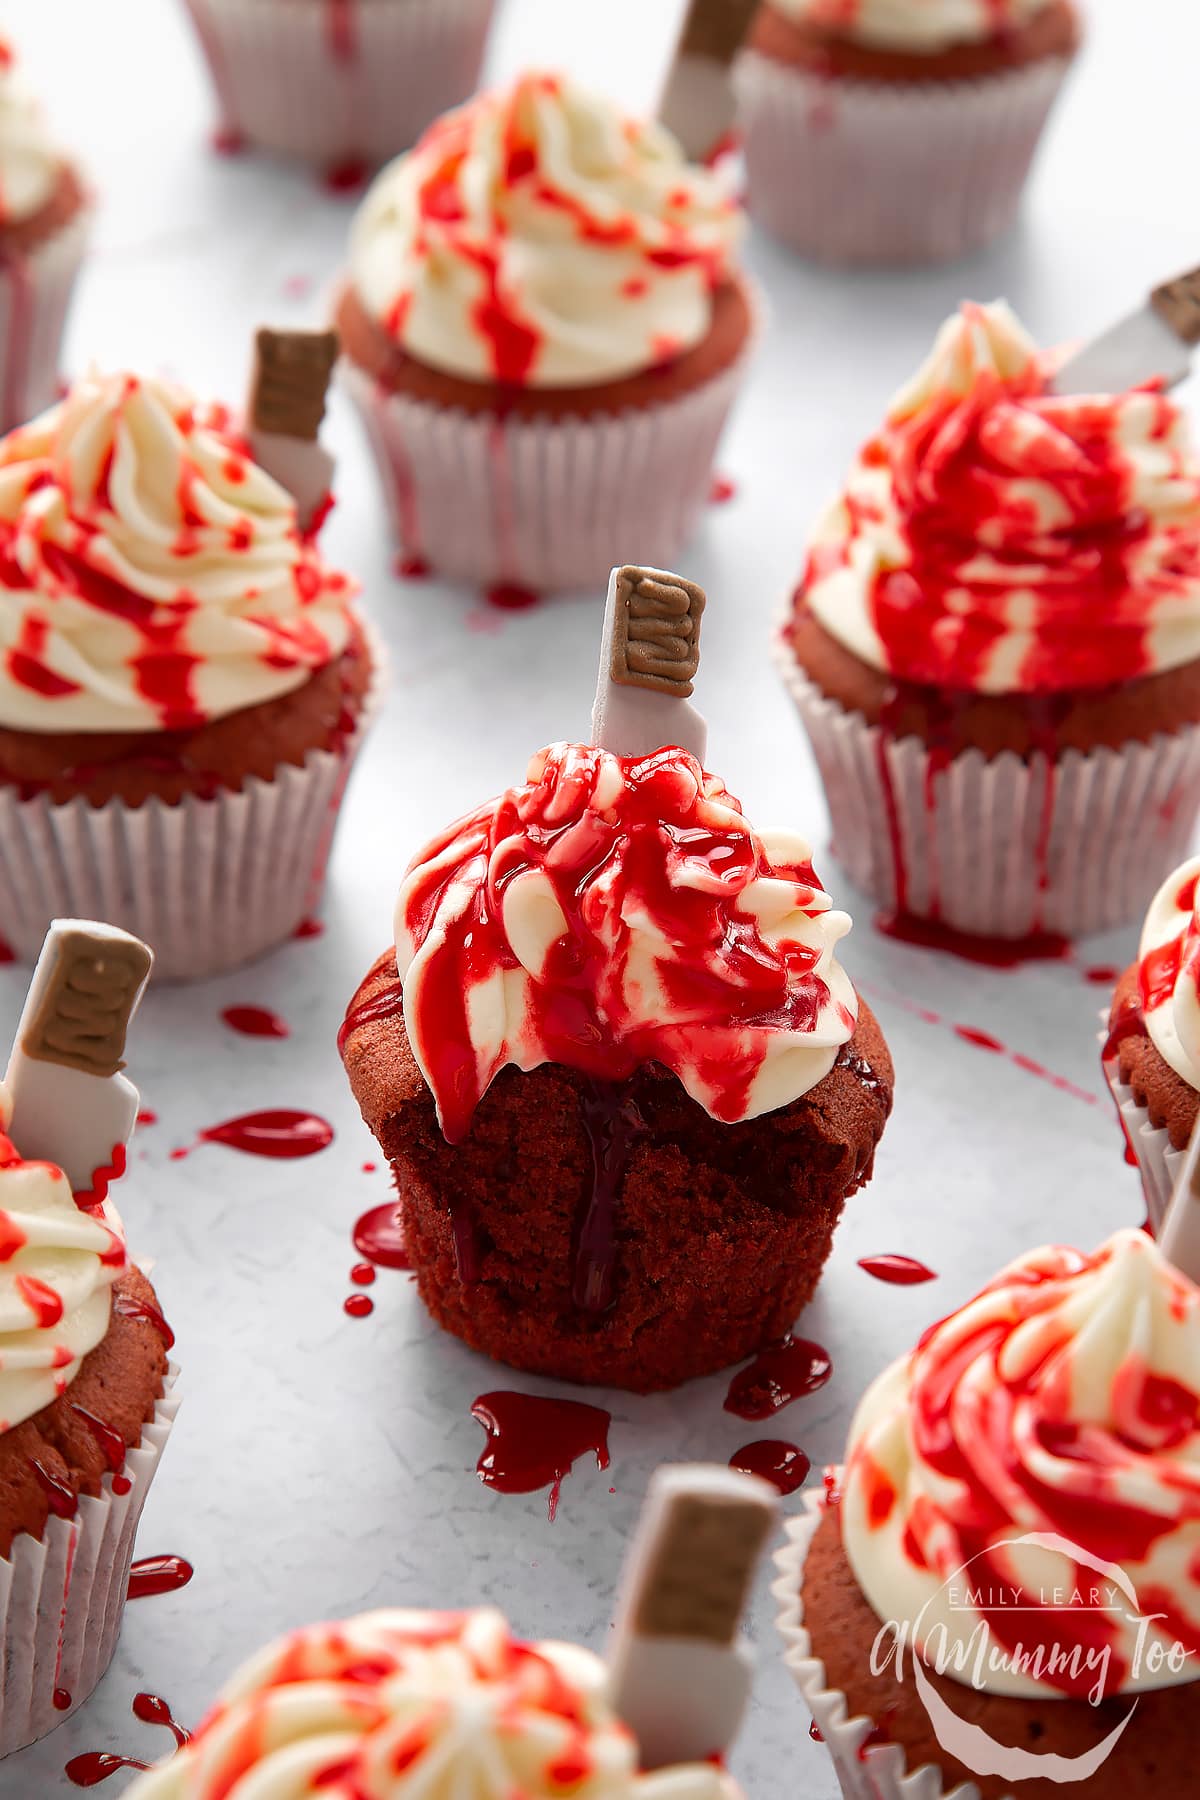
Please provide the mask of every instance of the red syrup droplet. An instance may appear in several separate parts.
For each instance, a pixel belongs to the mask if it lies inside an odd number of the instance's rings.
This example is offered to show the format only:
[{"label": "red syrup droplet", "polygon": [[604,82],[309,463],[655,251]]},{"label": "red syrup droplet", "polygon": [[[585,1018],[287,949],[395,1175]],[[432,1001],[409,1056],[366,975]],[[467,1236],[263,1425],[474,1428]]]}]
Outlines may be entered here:
[{"label": "red syrup droplet", "polygon": [[887,938],[910,946],[940,951],[976,965],[1009,972],[1031,962],[1063,961],[1071,954],[1070,940],[1058,934],[1036,933],[1024,939],[1009,939],[965,934],[937,921],[917,918],[910,915],[879,913],[873,921],[876,931]]},{"label": "red syrup droplet", "polygon": [[824,1504],[827,1508],[839,1505],[842,1497],[840,1485],[840,1470],[834,1466],[827,1466],[823,1473]]},{"label": "red syrup droplet", "polygon": [[377,1272],[373,1264],[369,1262],[363,1262],[353,1266],[350,1271],[350,1279],[352,1283],[363,1287],[373,1285],[376,1279]]},{"label": "red syrup droplet", "polygon": [[732,1379],[724,1404],[725,1410],[748,1420],[765,1420],[796,1399],[819,1390],[831,1377],[832,1364],[827,1351],[813,1341],[788,1337],[778,1344],[763,1351]]},{"label": "red syrup droplet", "polygon": [[709,496],[710,504],[724,504],[733,500],[737,493],[737,487],[734,481],[725,475],[715,474],[712,478]]},{"label": "red syrup droplet", "polygon": [[277,1160],[303,1158],[325,1150],[334,1139],[333,1127],[318,1115],[291,1109],[270,1109],[239,1116],[199,1132],[201,1142],[218,1144],[244,1153]]},{"label": "red syrup droplet", "polygon": [[53,1704],[56,1710],[64,1712],[70,1709],[73,1703],[71,1694],[66,1690],[60,1687],[56,1687],[53,1692]]},{"label": "red syrup droplet", "polygon": [[6,965],[14,963],[16,959],[15,952],[9,943],[4,938],[0,937],[0,965]]},{"label": "red syrup droplet", "polygon": [[858,1266],[874,1278],[893,1285],[905,1286],[916,1285],[937,1279],[936,1273],[918,1260],[897,1254],[886,1253],[859,1259]]},{"label": "red syrup droplet", "polygon": [[119,1316],[134,1319],[140,1319],[148,1323],[158,1332],[166,1349],[170,1350],[174,1347],[175,1339],[173,1332],[160,1311],[152,1303],[139,1300],[129,1295],[122,1294],[117,1296],[114,1302],[114,1310]]},{"label": "red syrup droplet", "polygon": [[129,1600],[148,1598],[179,1591],[191,1581],[194,1573],[193,1566],[177,1554],[141,1559],[131,1566],[127,1596]]},{"label": "red syrup droplet", "polygon": [[422,555],[400,555],[395,562],[395,571],[401,578],[411,581],[427,580],[431,573],[431,566]]},{"label": "red syrup droplet", "polygon": [[374,1311],[374,1301],[370,1296],[362,1293],[355,1293],[347,1297],[343,1304],[344,1312],[354,1318],[363,1318],[368,1316]]},{"label": "red syrup droplet", "polygon": [[236,1005],[224,1009],[220,1017],[230,1029],[242,1035],[258,1038],[269,1038],[284,1039],[290,1036],[290,1028],[284,1019],[277,1014],[265,1008],[253,1005]]},{"label": "red syrup droplet", "polygon": [[606,1411],[586,1404],[507,1391],[493,1391],[477,1397],[470,1411],[487,1435],[487,1443],[476,1465],[481,1482],[505,1494],[527,1493],[549,1486],[548,1516],[552,1522],[556,1515],[562,1482],[580,1456],[594,1453],[599,1470],[609,1468],[608,1431],[612,1416]]},{"label": "red syrup droplet", "polygon": [[149,1109],[141,1109],[136,1116],[136,1124],[141,1127],[148,1127],[158,1123],[158,1117],[157,1113]]},{"label": "red syrup droplet", "polygon": [[334,194],[355,194],[365,186],[370,176],[370,165],[362,158],[349,158],[328,168],[324,173],[323,184],[327,191]]},{"label": "red syrup droplet", "polygon": [[810,1470],[810,1460],[798,1446],[784,1440],[767,1439],[752,1441],[734,1453],[729,1460],[729,1466],[736,1470],[757,1476],[771,1483],[783,1495],[788,1495],[802,1486]]},{"label": "red syrup droplet", "polygon": [[817,1743],[822,1743],[825,1741],[821,1732],[815,1720],[810,1723],[809,1730],[810,1738]]},{"label": "red syrup droplet", "polygon": [[214,131],[211,141],[213,150],[219,155],[230,156],[241,154],[246,148],[246,140],[244,135],[237,127],[225,126]]},{"label": "red syrup droplet", "polygon": [[1119,978],[1122,971],[1118,967],[1111,965],[1091,965],[1082,971],[1084,981],[1090,984],[1110,988],[1114,986]]},{"label": "red syrup droplet", "polygon": [[955,1025],[952,1029],[959,1038],[976,1048],[996,1054],[1005,1054],[1005,1047],[1000,1040],[978,1028],[965,1025]]},{"label": "red syrup droplet", "polygon": [[356,1223],[352,1234],[354,1247],[368,1263],[397,1270],[411,1270],[412,1264],[404,1236],[398,1201],[392,1200],[363,1214]]},{"label": "red syrup droplet", "polygon": [[304,941],[315,939],[323,935],[325,927],[322,920],[315,918],[304,919],[296,928],[293,934],[294,939]]},{"label": "red syrup droplet", "polygon": [[159,1696],[146,1692],[140,1692],[135,1695],[131,1709],[134,1717],[143,1723],[160,1726],[172,1733],[179,1748],[190,1742],[190,1733],[175,1720],[168,1703]]},{"label": "red syrup droplet", "polygon": [[528,588],[516,584],[502,583],[493,586],[485,591],[484,598],[489,606],[502,611],[526,610],[539,604],[540,598],[539,594]]},{"label": "red syrup droplet", "polygon": [[376,1172],[377,1166],[374,1162],[368,1162],[361,1164],[361,1171],[365,1174],[372,1174]]},{"label": "red syrup droplet", "polygon": [[132,1492],[132,1482],[127,1476],[119,1475],[113,1478],[112,1487],[113,1494],[122,1497]]},{"label": "red syrup droplet", "polygon": [[82,1788],[91,1788],[99,1785],[121,1770],[146,1772],[151,1765],[145,1762],[107,1752],[87,1752],[72,1758],[65,1766],[64,1774],[73,1785]]}]

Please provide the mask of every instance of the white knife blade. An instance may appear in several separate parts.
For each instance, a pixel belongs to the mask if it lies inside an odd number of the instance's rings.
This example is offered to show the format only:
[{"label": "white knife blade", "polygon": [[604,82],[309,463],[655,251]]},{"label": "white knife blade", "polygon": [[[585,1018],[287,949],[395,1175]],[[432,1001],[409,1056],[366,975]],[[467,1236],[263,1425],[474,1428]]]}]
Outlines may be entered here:
[{"label": "white knife blade", "polygon": [[730,76],[730,68],[757,9],[758,0],[690,0],[676,52],[667,76],[658,111],[661,122],[673,133],[692,162],[706,162],[731,132],[735,118],[735,103]]},{"label": "white knife blade", "polygon": [[1115,324],[1067,358],[1051,380],[1052,391],[1066,395],[1117,394],[1157,379],[1168,389],[1186,379],[1191,370],[1191,351],[1200,340],[1200,270],[1195,270],[1155,289],[1145,305]]}]

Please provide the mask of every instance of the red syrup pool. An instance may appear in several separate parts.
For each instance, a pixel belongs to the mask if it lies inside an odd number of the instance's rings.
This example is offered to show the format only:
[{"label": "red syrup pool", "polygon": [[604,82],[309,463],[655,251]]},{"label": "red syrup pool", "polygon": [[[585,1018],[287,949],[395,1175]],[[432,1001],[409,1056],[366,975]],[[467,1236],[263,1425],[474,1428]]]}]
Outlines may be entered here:
[{"label": "red syrup pool", "polygon": [[175,1554],[141,1559],[131,1566],[127,1596],[130,1601],[179,1591],[191,1581],[194,1573],[193,1566],[185,1559]]},{"label": "red syrup pool", "polygon": [[316,918],[309,918],[304,920],[296,928],[293,934],[293,939],[305,941],[322,937],[325,928],[323,921]]},{"label": "red syrup pool", "polygon": [[270,1109],[237,1117],[205,1129],[199,1133],[199,1142],[218,1144],[240,1152],[270,1159],[294,1159],[310,1156],[326,1149],[333,1140],[334,1132],[330,1123],[314,1114],[292,1109]]},{"label": "red syrup pool", "polygon": [[417,581],[429,578],[432,568],[424,557],[415,554],[397,556],[394,566],[396,574],[409,581]]},{"label": "red syrup pool", "polygon": [[782,1342],[763,1351],[733,1377],[724,1404],[725,1410],[747,1420],[766,1420],[794,1400],[819,1390],[831,1377],[833,1363],[824,1348],[810,1340],[787,1337]]},{"label": "red syrup pool", "polygon": [[476,1467],[481,1482],[505,1494],[529,1493],[549,1486],[548,1517],[555,1519],[563,1480],[581,1456],[594,1453],[599,1470],[609,1468],[608,1431],[612,1416],[606,1411],[586,1404],[507,1391],[493,1391],[477,1397],[470,1410],[488,1437]]},{"label": "red syrup pool", "polygon": [[220,1015],[224,1023],[236,1033],[250,1037],[284,1039],[290,1037],[290,1027],[281,1016],[263,1007],[252,1005],[236,1005],[224,1009]]},{"label": "red syrup pool", "polygon": [[757,1476],[769,1482],[783,1495],[790,1494],[802,1486],[810,1470],[810,1458],[797,1446],[784,1440],[764,1439],[746,1444],[729,1458],[729,1466],[733,1469]]},{"label": "red syrup pool", "polygon": [[0,937],[0,965],[5,965],[12,964],[16,959],[15,953],[12,947],[4,938]]},{"label": "red syrup pool", "polygon": [[[151,1765],[143,1761],[109,1752],[87,1752],[71,1759],[65,1766],[64,1772],[71,1783],[79,1788],[91,1788],[99,1785],[121,1770],[146,1771]],[[161,1697],[145,1692],[138,1692],[132,1701],[131,1711],[139,1722],[160,1726],[171,1732],[177,1747],[181,1747],[190,1741],[190,1733],[175,1720],[167,1703]]]},{"label": "red syrup pool", "polygon": [[1122,970],[1114,965],[1091,965],[1082,970],[1083,980],[1089,984],[1110,988],[1114,986],[1120,977]]},{"label": "red syrup pool", "polygon": [[907,945],[939,951],[980,966],[1001,970],[1014,970],[1028,963],[1066,960],[1071,952],[1070,940],[1058,934],[1038,933],[1022,940],[972,935],[958,931],[935,920],[920,919],[906,914],[878,913],[874,919],[874,927],[880,935]]},{"label": "red syrup pool", "polygon": [[859,1259],[858,1266],[874,1278],[890,1284],[903,1286],[916,1285],[937,1279],[936,1273],[918,1260],[901,1255],[887,1253]]},{"label": "red syrup pool", "polygon": [[366,1211],[355,1224],[352,1235],[354,1247],[369,1264],[399,1270],[410,1270],[412,1266],[404,1236],[398,1201],[394,1200]]},{"label": "red syrup pool", "polygon": [[501,583],[493,586],[486,590],[483,597],[489,606],[501,611],[527,610],[539,604],[540,594],[526,587],[509,583]]}]

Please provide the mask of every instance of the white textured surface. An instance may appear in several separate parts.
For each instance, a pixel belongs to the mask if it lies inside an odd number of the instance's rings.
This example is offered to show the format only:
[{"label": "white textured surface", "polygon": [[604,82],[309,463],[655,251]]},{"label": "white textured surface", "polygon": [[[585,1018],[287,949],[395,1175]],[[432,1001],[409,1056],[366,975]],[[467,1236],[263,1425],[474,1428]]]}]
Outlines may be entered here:
[{"label": "white textured surface", "polygon": [[[871,1190],[851,1202],[826,1281],[802,1328],[833,1352],[831,1385],[762,1427],[723,1413],[724,1378],[649,1401],[615,1400],[610,1474],[582,1467],[566,1482],[557,1523],[548,1525],[544,1495],[507,1499],[479,1486],[471,1399],[491,1387],[553,1388],[488,1366],[430,1328],[404,1276],[380,1272],[371,1319],[345,1317],[350,1224],[386,1191],[343,1081],[332,1041],[347,996],[386,939],[399,872],[422,835],[521,772],[530,749],[588,726],[603,594],[501,619],[467,594],[392,578],[381,505],[353,418],[339,397],[330,434],[343,459],[340,499],[326,542],[359,575],[395,662],[394,694],[351,792],[320,940],[295,943],[250,971],[183,992],[151,992],[131,1047],[131,1069],[160,1122],[142,1133],[119,1202],[176,1328],[186,1402],[145,1515],[139,1553],[180,1552],[197,1565],[189,1589],[131,1606],[115,1664],[91,1703],[44,1743],[0,1768],[3,1800],[69,1795],[62,1764],[82,1748],[163,1755],[167,1737],[129,1717],[133,1692],[147,1686],[194,1722],[230,1664],[286,1625],[371,1604],[498,1602],[522,1629],[604,1643],[615,1575],[648,1472],[660,1457],[724,1457],[758,1435],[794,1438],[819,1465],[839,1455],[850,1408],[867,1380],[933,1316],[964,1298],[1011,1254],[1048,1234],[1091,1243],[1142,1214],[1095,1054],[1095,1012],[1104,995],[1068,965],[1001,975],[884,943],[825,855],[817,863],[836,899],[859,914],[844,960],[882,1016],[898,1063],[898,1100]],[[711,720],[711,760],[760,822],[787,820],[826,842],[825,812],[792,708],[767,658],[768,625],[796,571],[801,535],[855,447],[959,297],[1007,294],[1037,336],[1049,340],[1102,326],[1160,277],[1196,261],[1194,80],[1200,24],[1177,0],[1092,0],[1093,40],[1051,130],[1018,234],[969,265],[887,278],[816,273],[756,238],[749,254],[775,318],[722,460],[740,495],[710,515],[685,569],[710,592],[698,701]],[[69,357],[169,368],[205,391],[240,394],[254,324],[317,319],[350,214],[302,173],[208,153],[209,99],[181,6],[158,0],[4,0],[0,13],[101,189],[98,244],[71,328]],[[676,2],[508,0],[492,65],[512,71],[529,45],[639,102],[651,98]],[[758,1617],[764,1668],[736,1765],[753,1800],[831,1800],[835,1783],[781,1664],[764,1585]],[[335,1145],[310,1161],[263,1163],[211,1146],[171,1162],[199,1128],[255,1106],[310,1106],[336,1124]],[[987,1032],[1095,1095],[1091,1106],[916,1015],[914,1005]],[[235,999],[275,1006],[293,1027],[290,1041],[262,1044],[230,1034],[218,1012]],[[937,1285],[882,1288],[854,1266],[859,1255],[912,1253],[942,1272]],[[1133,952],[1134,932],[1088,944],[1080,962],[1124,962]],[[23,977],[4,970],[0,988],[15,1023]]]}]

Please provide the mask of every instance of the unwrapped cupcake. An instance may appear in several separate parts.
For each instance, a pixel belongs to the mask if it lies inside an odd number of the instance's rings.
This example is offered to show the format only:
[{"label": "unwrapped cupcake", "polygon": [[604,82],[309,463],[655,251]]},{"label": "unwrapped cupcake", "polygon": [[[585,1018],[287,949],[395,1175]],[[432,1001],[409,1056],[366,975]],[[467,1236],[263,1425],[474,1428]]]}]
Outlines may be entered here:
[{"label": "unwrapped cupcake", "polygon": [[[805,840],[791,830],[759,832],[696,753],[671,739],[696,717],[658,718],[651,705],[639,748],[626,755],[605,747],[622,734],[602,727],[594,744],[558,743],[534,755],[522,781],[449,827],[414,857],[399,893],[394,947],[381,956],[352,1000],[339,1041],[354,1095],[396,1174],[403,1226],[421,1295],[435,1319],[475,1348],[520,1368],[648,1392],[730,1364],[784,1335],[815,1289],[845,1199],[868,1179],[892,1098],[893,1066],[878,1025],[836,957],[850,922],[818,885]],[[617,594],[637,620],[629,644],[645,647],[650,621],[684,623],[701,590],[659,572],[626,568],[614,574]],[[669,651],[658,666],[682,667]]]},{"label": "unwrapped cupcake", "polygon": [[[319,892],[336,815],[370,707],[374,662],[351,604],[353,583],[323,562],[315,537],[320,508],[302,525],[296,497],[258,463],[241,428],[221,405],[202,405],[171,383],[130,374],[89,375],[63,403],[0,444],[0,921],[18,955],[32,956],[51,916],[98,914],[135,930],[155,948],[161,976],[198,977],[246,961],[287,937],[310,911]],[[325,467],[312,424],[311,437],[253,433],[297,487],[313,458],[319,486]],[[287,396],[286,371],[279,371],[267,392]],[[305,339],[267,335],[277,349]]]},{"label": "unwrapped cupcake", "polygon": [[1005,305],[967,305],[943,327],[930,358],[898,397],[813,534],[804,574],[779,640],[779,655],[827,788],[836,852],[853,881],[886,909],[969,933],[1024,940],[1040,933],[1075,935],[1123,924],[1140,914],[1162,875],[1185,855],[1200,803],[1200,468],[1182,412],[1166,394],[1147,387],[1112,396],[1055,395],[1049,358],[1041,355]]},{"label": "unwrapped cupcake", "polygon": [[1153,1800],[1191,1788],[1200,1651],[1200,1291],[1139,1231],[1125,1231],[1090,1255],[1056,1246],[1021,1256],[973,1300],[925,1333],[916,1348],[870,1386],[852,1422],[844,1471],[830,1473],[824,1499],[790,1522],[776,1589],[791,1669],[834,1760],[846,1800],[1000,1800],[1080,1789],[1092,1800]]},{"label": "unwrapped cupcake", "polygon": [[1200,1113],[1200,857],[1192,857],[1166,879],[1148,910],[1136,960],[1121,976],[1114,995],[1102,1056],[1104,1070],[1121,1116],[1128,1150],[1141,1174],[1150,1224],[1156,1231],[1162,1224],[1185,1152]]},{"label": "unwrapped cupcake", "polygon": [[39,107],[17,70],[10,41],[0,34],[0,430],[7,431],[52,403],[57,394],[60,351],[67,310],[86,246],[89,206],[82,178],[48,132]]},{"label": "unwrapped cupcake", "polygon": [[324,166],[334,176],[347,178],[377,164],[413,142],[423,128],[442,111],[468,97],[477,83],[494,0],[185,0],[211,74],[219,116],[217,145],[232,150],[247,143]]},{"label": "unwrapped cupcake", "polygon": [[487,93],[434,124],[411,153],[385,168],[364,200],[351,233],[349,276],[337,309],[346,377],[377,458],[406,562],[491,589],[550,590],[603,584],[615,541],[635,546],[640,557],[670,566],[708,500],[715,449],[745,365],[752,334],[752,298],[735,261],[742,220],[723,177],[689,163],[661,126],[629,120],[612,104],[555,75],[527,74],[506,91]]},{"label": "unwrapped cupcake", "polygon": [[1075,54],[1081,30],[1074,0],[764,0],[735,73],[746,152],[750,209],[772,233],[805,254],[833,262],[923,262],[961,256],[993,240],[1011,224],[1043,127]]},{"label": "unwrapped cupcake", "polygon": [[120,1219],[106,1193],[122,1170],[137,1108],[137,1091],[119,1074],[127,1026],[152,962],[146,945],[104,926],[65,920],[54,926],[25,1008],[0,1099],[0,1643],[0,1757],[42,1737],[90,1696],[112,1658],[120,1628],[138,1519],[178,1407],[167,1355],[173,1341],[149,1281],[130,1260]]}]

